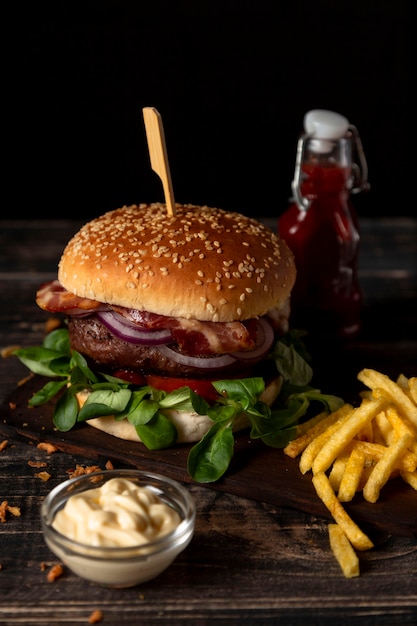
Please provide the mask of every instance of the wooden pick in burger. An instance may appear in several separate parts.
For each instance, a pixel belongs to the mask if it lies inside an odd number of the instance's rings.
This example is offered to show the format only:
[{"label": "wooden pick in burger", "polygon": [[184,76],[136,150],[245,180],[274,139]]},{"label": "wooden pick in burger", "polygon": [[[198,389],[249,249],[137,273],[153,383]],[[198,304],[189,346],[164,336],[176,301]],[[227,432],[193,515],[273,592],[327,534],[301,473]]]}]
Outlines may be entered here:
[{"label": "wooden pick in burger", "polygon": [[152,169],[160,178],[162,182],[167,210],[168,214],[172,216],[176,215],[174,195],[169,165],[162,119],[158,111],[152,107],[144,107],[143,114]]}]

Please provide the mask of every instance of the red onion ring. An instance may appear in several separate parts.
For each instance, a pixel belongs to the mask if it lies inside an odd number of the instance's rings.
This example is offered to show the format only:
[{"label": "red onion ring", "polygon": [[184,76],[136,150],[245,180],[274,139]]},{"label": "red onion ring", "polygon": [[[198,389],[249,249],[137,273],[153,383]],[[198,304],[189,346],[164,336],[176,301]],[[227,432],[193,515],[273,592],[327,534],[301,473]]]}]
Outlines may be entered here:
[{"label": "red onion ring", "polygon": [[224,368],[229,366],[236,362],[237,358],[229,354],[219,355],[204,357],[196,357],[187,355],[175,350],[172,346],[166,345],[162,345],[157,348],[163,355],[180,364],[190,367],[207,370],[215,370]]},{"label": "red onion ring", "polygon": [[230,354],[239,360],[250,361],[259,360],[269,352],[274,342],[274,331],[267,319],[259,317],[256,332],[257,339],[255,348],[250,351],[241,351]]},{"label": "red onion ring", "polygon": [[253,350],[236,352],[230,354],[218,355],[211,357],[195,357],[183,354],[169,345],[163,345],[158,348],[161,353],[173,360],[183,365],[200,369],[209,370],[222,369],[231,365],[237,361],[256,362],[262,359],[270,350],[274,341],[274,332],[270,323],[264,318],[258,319],[257,334],[257,345]]},{"label": "red onion ring", "polygon": [[96,313],[98,319],[117,337],[131,343],[143,345],[156,346],[172,342],[172,336],[170,331],[166,329],[152,330],[147,329],[130,322],[120,315],[111,311],[100,311]]}]

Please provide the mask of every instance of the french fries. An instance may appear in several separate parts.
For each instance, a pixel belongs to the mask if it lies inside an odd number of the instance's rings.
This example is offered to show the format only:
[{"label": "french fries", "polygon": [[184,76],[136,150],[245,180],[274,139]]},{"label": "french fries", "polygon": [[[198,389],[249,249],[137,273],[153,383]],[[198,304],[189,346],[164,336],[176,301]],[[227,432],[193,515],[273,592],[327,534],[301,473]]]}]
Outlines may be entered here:
[{"label": "french fries", "polygon": [[362,369],[357,378],[369,388],[361,394],[361,403],[357,408],[347,403],[332,414],[321,414],[304,425],[300,435],[284,448],[284,453],[293,458],[300,457],[299,464],[300,471],[304,474],[311,470],[313,484],[318,496],[330,512],[335,522],[328,526],[330,547],[346,578],[359,576],[359,561],[355,551],[367,550],[373,547],[372,541],[357,525],[347,512],[342,503],[351,501],[360,491],[367,502],[376,503],[382,490],[390,478],[399,477],[412,488],[417,490],[417,377],[408,378],[401,373],[395,382],[386,375],[371,369]]},{"label": "french fries", "polygon": [[346,578],[356,577],[360,575],[360,569],[359,560],[352,546],[342,528],[337,524],[329,524],[328,528],[330,545],[333,553],[337,560]]}]

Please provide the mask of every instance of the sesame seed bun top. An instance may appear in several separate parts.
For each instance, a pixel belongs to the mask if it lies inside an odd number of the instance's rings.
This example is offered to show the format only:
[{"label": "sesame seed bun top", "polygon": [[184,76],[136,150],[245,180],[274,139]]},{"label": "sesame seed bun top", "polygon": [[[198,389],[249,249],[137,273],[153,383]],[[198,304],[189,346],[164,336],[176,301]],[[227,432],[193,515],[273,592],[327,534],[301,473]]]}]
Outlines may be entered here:
[{"label": "sesame seed bun top", "polygon": [[210,207],[176,204],[176,216],[168,215],[164,204],[155,203],[127,206],[108,212],[83,226],[67,245],[59,262],[58,279],[67,290],[79,296],[107,303],[169,316],[219,322],[250,319],[265,314],[270,308],[282,308],[294,285],[296,273],[293,255],[285,243],[269,229],[255,220],[236,213]]}]

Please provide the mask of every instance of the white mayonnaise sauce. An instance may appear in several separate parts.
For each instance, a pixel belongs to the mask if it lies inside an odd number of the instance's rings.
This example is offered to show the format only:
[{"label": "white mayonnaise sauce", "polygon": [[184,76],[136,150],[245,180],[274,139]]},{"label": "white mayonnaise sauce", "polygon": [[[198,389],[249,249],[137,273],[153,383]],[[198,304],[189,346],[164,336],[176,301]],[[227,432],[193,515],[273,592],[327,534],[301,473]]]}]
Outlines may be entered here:
[{"label": "white mayonnaise sauce", "polygon": [[57,513],[53,522],[53,527],[62,534],[83,544],[101,547],[125,547],[145,544],[156,540],[174,530],[182,521],[177,511],[163,501],[147,487],[140,487],[131,481],[123,478],[112,478],[100,486],[69,497],[64,508]]}]

